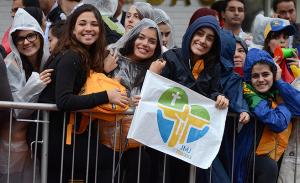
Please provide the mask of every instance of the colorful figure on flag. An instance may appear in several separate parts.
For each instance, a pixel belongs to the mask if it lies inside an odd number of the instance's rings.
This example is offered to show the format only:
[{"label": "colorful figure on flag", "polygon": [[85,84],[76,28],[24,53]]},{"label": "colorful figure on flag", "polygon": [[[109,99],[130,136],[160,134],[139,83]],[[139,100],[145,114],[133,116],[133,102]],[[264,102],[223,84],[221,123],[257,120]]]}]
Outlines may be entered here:
[{"label": "colorful figure on flag", "polygon": [[197,105],[189,105],[188,101],[188,97],[184,90],[178,87],[174,87],[165,91],[160,97],[158,102],[157,119],[158,124],[161,136],[165,144],[167,142],[169,147],[173,147],[178,144],[190,143],[195,141],[204,136],[209,130],[210,116],[208,112],[204,107]]}]

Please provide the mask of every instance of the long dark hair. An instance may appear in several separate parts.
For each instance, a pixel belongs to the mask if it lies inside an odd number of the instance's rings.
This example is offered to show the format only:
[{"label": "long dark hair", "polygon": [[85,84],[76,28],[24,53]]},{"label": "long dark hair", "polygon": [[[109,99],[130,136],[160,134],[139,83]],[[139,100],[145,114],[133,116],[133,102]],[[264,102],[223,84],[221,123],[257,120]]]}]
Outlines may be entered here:
[{"label": "long dark hair", "polygon": [[[119,50],[122,55],[124,56],[128,56],[134,53],[134,46],[135,42],[139,36],[139,34],[137,34],[135,35],[125,43],[125,45]],[[154,29],[156,33],[157,38],[156,47],[153,56],[143,61],[144,62],[151,62],[160,57],[162,52],[160,42],[158,33],[157,29],[156,29],[152,27],[146,27],[144,28]]]},{"label": "long dark hair", "polygon": [[263,50],[267,51],[273,58],[274,55],[271,50],[269,46],[269,44],[271,40],[272,39],[274,38],[271,37],[271,33],[270,35],[269,33],[264,42],[264,45]]},{"label": "long dark hair", "polygon": [[[66,24],[65,33],[57,46],[54,48],[53,53],[54,56],[61,52],[65,51],[69,49],[73,50],[81,56],[84,62],[83,66],[86,71],[88,76],[91,69],[97,72],[103,72],[104,64],[104,60],[106,55],[106,51],[105,49],[106,45],[105,32],[104,24],[100,13],[95,7],[89,4],[84,4],[76,9],[68,18]],[[80,43],[77,39],[73,33],[78,17],[85,12],[92,12],[97,20],[99,28],[99,38],[95,41],[88,50],[82,43]]]},{"label": "long dark hair", "polygon": [[[25,74],[26,80],[31,76],[32,72],[40,72],[40,68],[42,60],[43,54],[44,39],[42,35],[37,32],[33,31],[38,35],[38,38],[36,38],[40,40],[40,47],[37,54],[37,60],[34,64],[29,61],[27,57],[19,52],[20,54],[21,59],[24,71],[25,71]],[[17,37],[18,33],[22,30],[18,30],[12,33],[12,39],[15,45],[17,45],[16,42]]]}]

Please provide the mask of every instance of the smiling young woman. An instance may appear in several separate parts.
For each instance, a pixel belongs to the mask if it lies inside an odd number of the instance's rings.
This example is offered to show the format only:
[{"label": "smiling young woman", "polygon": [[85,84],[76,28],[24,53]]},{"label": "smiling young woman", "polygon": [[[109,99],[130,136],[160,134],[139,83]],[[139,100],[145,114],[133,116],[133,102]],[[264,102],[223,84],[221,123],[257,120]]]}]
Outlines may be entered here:
[{"label": "smiling young woman", "polygon": [[[111,73],[112,77],[119,78],[122,85],[125,86],[128,95],[131,99],[131,106],[134,107],[138,104],[140,97],[139,95],[143,84],[147,69],[149,69],[150,65],[154,62],[156,63],[161,54],[161,46],[162,46],[159,29],[155,22],[149,19],[144,18],[117,42],[109,46],[118,56],[118,66]],[[123,178],[124,182],[137,182],[137,174],[139,147],[141,145],[133,141],[129,140],[124,152],[122,161],[121,176],[125,175]],[[113,148],[109,142],[114,131],[116,125],[110,125],[110,129],[103,123],[102,129],[105,128],[105,132],[101,136],[101,141],[103,145],[103,149],[106,154],[106,157],[113,157]],[[141,173],[141,178],[140,182],[150,183],[151,160],[145,148],[142,148]],[[113,158],[108,158],[101,164],[104,164],[100,172],[103,177],[102,182],[111,182],[111,170],[110,163]],[[126,137],[130,126],[133,115],[128,115],[120,122],[124,137]],[[124,147],[126,138],[124,140],[121,144],[121,147]],[[109,130],[112,133],[108,133]]]},{"label": "smiling young woman", "polygon": [[[255,151],[255,176],[253,181],[258,183],[267,182],[273,183],[277,182],[278,172],[278,163],[287,147],[292,126],[291,121],[292,116],[300,114],[300,92],[295,89],[289,84],[283,81],[280,67],[274,63],[273,58],[266,51],[253,48],[248,52],[245,63],[244,70],[244,76],[245,80],[244,89],[244,96],[249,106],[250,111],[255,115],[258,121],[257,124],[251,122],[243,126],[243,129],[239,133],[239,138],[243,144],[241,144],[239,148],[242,152],[237,152],[238,156],[244,160],[245,164],[237,171],[243,171],[252,172],[252,168],[248,169],[247,168],[243,169],[242,167],[252,167],[252,160],[249,161],[253,155],[253,148],[254,138],[257,142],[257,147]],[[254,128],[256,128],[257,136],[252,133]]]},{"label": "smiling young woman", "polygon": [[[216,107],[220,109],[224,109],[228,107],[229,102],[227,98],[221,94],[219,83],[220,81],[220,68],[221,70],[220,59],[221,44],[220,35],[220,28],[217,19],[213,16],[203,16],[194,21],[187,29],[183,37],[182,48],[171,49],[163,53],[163,58],[166,62],[162,69],[161,75],[187,87],[203,95],[216,101]],[[170,169],[172,175],[170,182],[186,182],[187,178],[188,178],[189,164],[175,158],[169,157]],[[176,172],[182,172],[179,174]]]},{"label": "smiling young woman", "polygon": [[[54,69],[51,86],[49,84],[40,97],[40,102],[56,103],[58,108],[64,111],[76,110],[92,108],[101,104],[110,103],[117,104],[123,106],[128,103],[128,99],[126,95],[114,90],[104,91],[82,96],[78,95],[86,81],[91,71],[100,72],[104,71],[105,46],[106,46],[103,21],[100,12],[92,5],[85,4],[77,8],[68,18],[66,25],[64,34],[57,45],[52,52],[51,60],[46,67]],[[85,180],[85,169],[88,139],[88,132],[86,131],[82,134],[76,134],[76,147],[81,147],[76,149],[75,166],[80,168],[74,170],[74,180]],[[50,136],[49,149],[60,149],[62,140],[63,128],[63,112],[50,113],[50,121],[51,121],[49,134]],[[64,151],[65,156],[63,171],[63,182],[67,182],[71,175],[72,148],[73,142],[71,146],[66,145]],[[59,182],[60,178],[60,161],[49,161],[48,174],[48,182]],[[90,169],[94,170],[95,166],[96,148],[96,142],[92,142],[90,152]],[[49,151],[49,159],[60,159],[61,155],[60,151]],[[89,180],[94,178],[93,171],[90,171]],[[96,131],[93,127],[92,136],[96,135]]]},{"label": "smiling young woman", "polygon": [[[42,71],[42,67],[46,60],[49,54],[47,48],[44,44],[43,32],[37,21],[28,13],[24,9],[20,8],[16,12],[10,32],[9,38],[12,51],[5,59],[5,63],[7,68],[7,77],[9,81],[10,91],[15,102],[37,102],[38,97],[43,90],[51,81],[50,77],[52,71],[51,69]],[[12,141],[11,145],[15,147],[11,152],[11,165],[17,165],[10,169],[10,173],[16,182],[32,182],[33,178],[32,175],[23,180],[24,174],[33,175],[32,170],[33,171],[32,161],[30,159],[30,151],[26,142],[28,123],[13,122],[12,127]],[[5,152],[9,152],[4,148],[8,148],[8,128],[1,128],[0,135],[1,146],[0,151]],[[13,114],[15,118],[30,119],[34,110],[15,109]],[[0,160],[2,162],[8,162],[2,159],[8,158],[6,153],[3,153]],[[6,164],[1,164],[0,170],[7,170]],[[0,172],[0,176],[1,178],[5,177],[6,172]],[[5,181],[0,178],[0,182]]]}]

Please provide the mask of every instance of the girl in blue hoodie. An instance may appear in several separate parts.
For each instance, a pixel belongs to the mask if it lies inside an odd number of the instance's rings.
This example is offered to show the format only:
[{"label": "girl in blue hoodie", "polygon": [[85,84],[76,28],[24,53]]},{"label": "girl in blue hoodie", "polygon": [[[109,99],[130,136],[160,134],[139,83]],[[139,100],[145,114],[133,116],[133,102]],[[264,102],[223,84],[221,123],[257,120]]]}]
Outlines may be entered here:
[{"label": "girl in blue hoodie", "polygon": [[[220,75],[220,58],[221,44],[219,32],[220,30],[219,24],[217,20],[214,16],[203,16],[194,21],[187,29],[182,42],[182,48],[171,49],[163,54],[163,58],[166,62],[162,70],[161,75],[165,77],[181,84],[203,95],[216,101],[216,107],[220,109],[224,109],[228,107],[229,101],[223,96],[219,85]],[[188,182],[189,164],[182,161],[170,157],[170,173],[172,176],[170,182]],[[149,69],[153,71],[156,69],[151,68]]]},{"label": "girl in blue hoodie", "polygon": [[[251,49],[247,55],[244,67],[244,77],[246,82],[244,85],[244,96],[249,106],[250,111],[254,114],[257,120],[257,123],[251,122],[244,126],[239,135],[239,142],[237,157],[239,163],[236,164],[236,178],[235,182],[246,182],[251,181],[251,174],[253,163],[253,148],[255,145],[255,175],[253,181],[258,183],[263,182],[276,182],[278,174],[278,161],[281,157],[287,146],[290,133],[291,133],[291,118],[294,116],[300,115],[300,92],[295,89],[289,84],[285,82],[281,79],[281,68],[275,64],[272,57],[266,51],[255,49]],[[254,133],[254,129],[256,129],[256,133]],[[257,144],[253,144],[255,140]]]}]

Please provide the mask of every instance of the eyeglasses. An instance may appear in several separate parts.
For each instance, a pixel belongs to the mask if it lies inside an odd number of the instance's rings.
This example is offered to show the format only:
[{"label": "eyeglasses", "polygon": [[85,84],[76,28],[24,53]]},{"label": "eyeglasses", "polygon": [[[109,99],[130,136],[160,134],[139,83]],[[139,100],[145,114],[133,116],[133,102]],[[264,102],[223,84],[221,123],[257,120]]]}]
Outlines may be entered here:
[{"label": "eyeglasses", "polygon": [[17,45],[21,45],[24,44],[25,39],[30,42],[34,42],[37,38],[38,34],[37,36],[37,33],[30,33],[25,36],[21,36],[17,37],[15,42],[16,42]]}]

